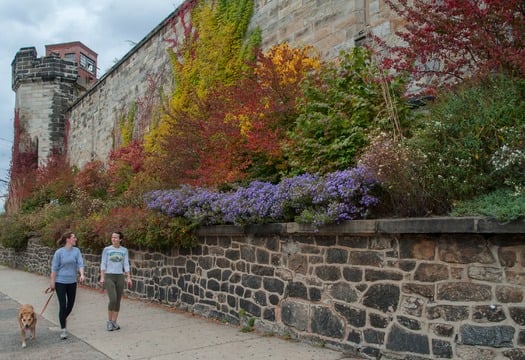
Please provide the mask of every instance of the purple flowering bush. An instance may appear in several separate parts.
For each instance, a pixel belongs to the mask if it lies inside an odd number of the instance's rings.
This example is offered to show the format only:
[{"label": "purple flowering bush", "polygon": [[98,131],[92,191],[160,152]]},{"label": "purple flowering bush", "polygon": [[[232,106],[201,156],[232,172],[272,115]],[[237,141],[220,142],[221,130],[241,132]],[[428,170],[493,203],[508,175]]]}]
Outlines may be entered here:
[{"label": "purple flowering bush", "polygon": [[184,185],[177,189],[152,191],[145,196],[148,208],[160,211],[170,217],[183,217],[194,224],[207,225],[230,224],[241,225],[248,224],[295,221],[316,226],[348,220],[365,218],[379,200],[371,192],[379,184],[374,175],[364,165],[355,168],[326,174],[325,176],[305,174],[285,179],[277,184],[253,180],[247,187],[242,187],[226,192],[215,192],[208,189]]}]

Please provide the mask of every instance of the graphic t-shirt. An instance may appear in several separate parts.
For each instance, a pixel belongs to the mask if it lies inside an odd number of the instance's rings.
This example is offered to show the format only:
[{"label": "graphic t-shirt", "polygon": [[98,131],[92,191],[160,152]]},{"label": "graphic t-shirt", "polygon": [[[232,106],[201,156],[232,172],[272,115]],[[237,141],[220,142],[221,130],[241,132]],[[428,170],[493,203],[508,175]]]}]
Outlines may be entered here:
[{"label": "graphic t-shirt", "polygon": [[101,264],[101,270],[108,274],[122,274],[130,271],[130,266],[129,261],[128,252],[127,248],[121,246],[117,248],[112,245],[104,248],[102,255]]}]

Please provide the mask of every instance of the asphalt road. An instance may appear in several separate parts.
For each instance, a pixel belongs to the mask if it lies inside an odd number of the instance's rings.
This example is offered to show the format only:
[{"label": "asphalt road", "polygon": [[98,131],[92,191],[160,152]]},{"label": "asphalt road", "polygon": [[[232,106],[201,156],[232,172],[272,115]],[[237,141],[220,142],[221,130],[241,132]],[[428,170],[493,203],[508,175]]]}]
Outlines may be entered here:
[{"label": "asphalt road", "polygon": [[64,360],[68,359],[83,360],[105,360],[110,358],[78,338],[70,334],[68,340],[61,340],[59,336],[60,332],[59,328],[51,322],[40,316],[39,315],[37,320],[36,337],[33,341],[27,335],[26,348],[22,348],[20,336],[20,329],[17,319],[17,315],[20,304],[0,291],[0,359],[4,360],[44,360],[49,359]]}]

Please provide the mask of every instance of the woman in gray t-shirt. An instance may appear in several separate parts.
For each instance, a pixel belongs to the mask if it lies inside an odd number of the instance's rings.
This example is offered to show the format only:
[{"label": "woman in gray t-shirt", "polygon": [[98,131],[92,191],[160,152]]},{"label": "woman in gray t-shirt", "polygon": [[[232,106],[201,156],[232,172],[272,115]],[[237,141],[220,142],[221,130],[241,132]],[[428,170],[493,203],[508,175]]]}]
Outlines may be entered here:
[{"label": "woman in gray t-shirt", "polygon": [[112,245],[108,246],[103,249],[100,269],[100,282],[107,291],[109,299],[107,329],[108,331],[119,330],[120,326],[117,324],[117,320],[120,308],[120,305],[126,282],[129,289],[132,284],[130,273],[130,266],[127,248],[120,245],[124,237],[121,232],[113,232],[111,236]]}]

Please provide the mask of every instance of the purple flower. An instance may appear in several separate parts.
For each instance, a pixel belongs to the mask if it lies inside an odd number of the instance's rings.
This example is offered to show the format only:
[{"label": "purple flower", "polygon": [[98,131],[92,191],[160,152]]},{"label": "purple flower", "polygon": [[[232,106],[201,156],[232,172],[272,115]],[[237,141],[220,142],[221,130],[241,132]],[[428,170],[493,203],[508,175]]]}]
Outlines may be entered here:
[{"label": "purple flower", "polygon": [[177,189],[152,191],[146,195],[145,200],[148,208],[158,210],[171,217],[184,217],[193,223],[203,225],[264,223],[294,221],[310,223],[316,226],[367,217],[370,208],[377,204],[379,200],[370,193],[378,182],[367,168],[360,166],[352,169],[330,173],[324,176],[305,174],[285,179],[279,185],[255,180],[246,187],[240,187],[234,191],[224,192],[216,192],[203,188],[195,188],[185,185]]}]

